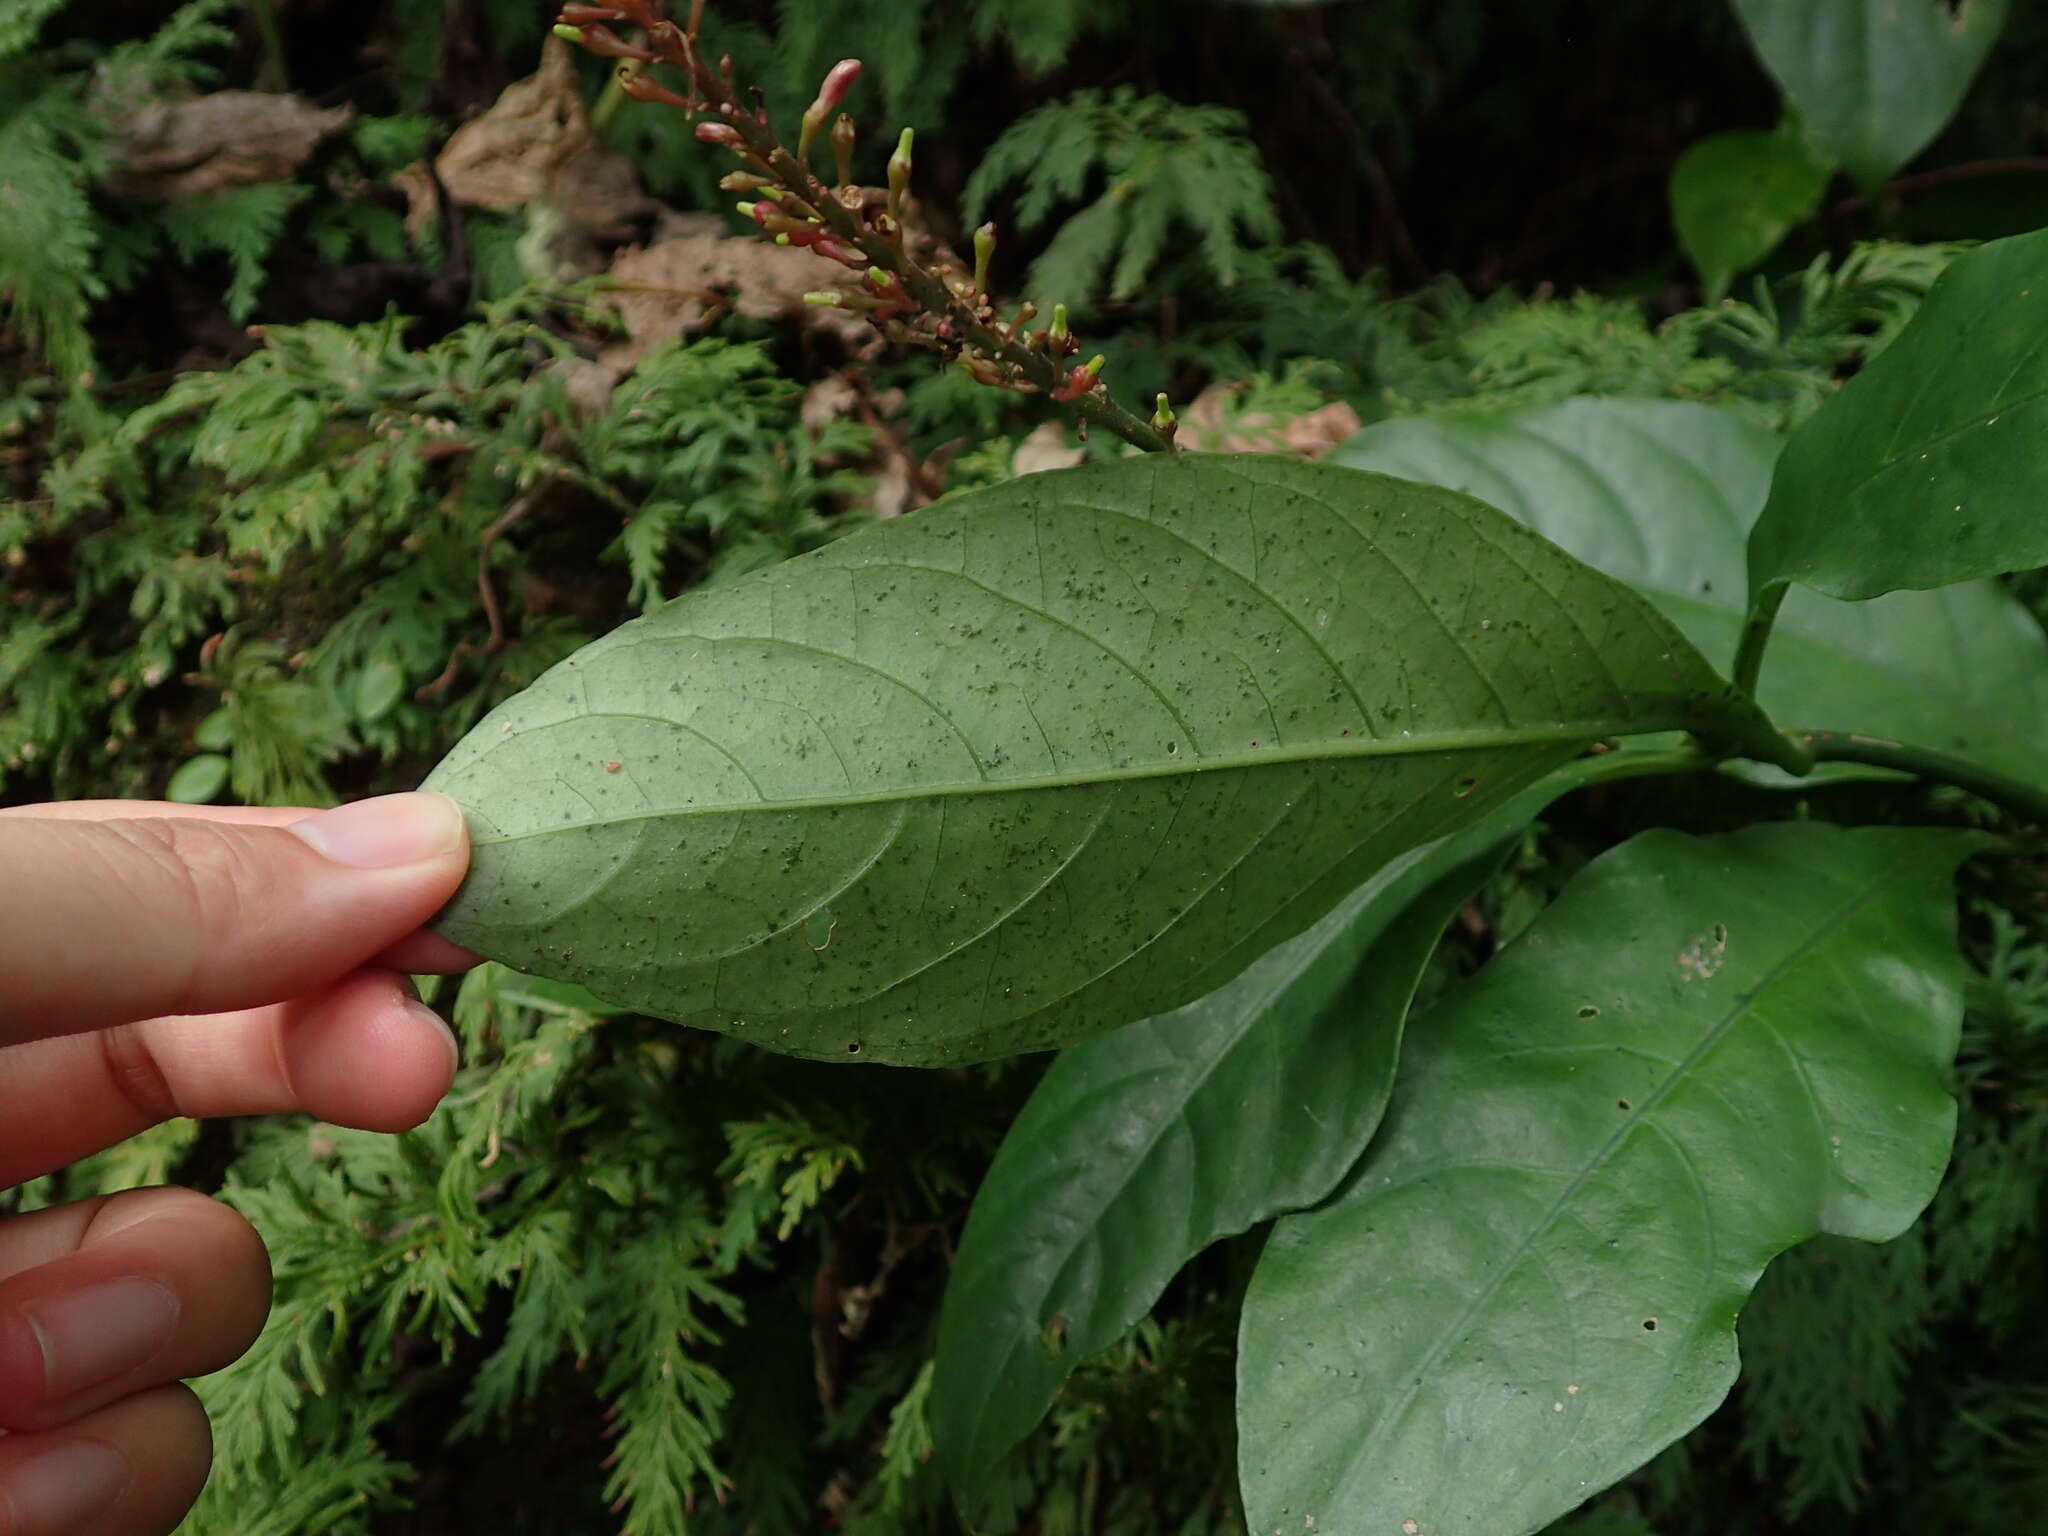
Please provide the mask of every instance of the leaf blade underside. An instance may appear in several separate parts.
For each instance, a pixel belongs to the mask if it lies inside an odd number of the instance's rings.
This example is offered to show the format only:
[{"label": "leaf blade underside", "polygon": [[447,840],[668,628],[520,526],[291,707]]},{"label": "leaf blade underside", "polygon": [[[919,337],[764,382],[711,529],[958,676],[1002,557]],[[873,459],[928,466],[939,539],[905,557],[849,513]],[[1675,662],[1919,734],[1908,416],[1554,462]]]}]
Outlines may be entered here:
[{"label": "leaf blade underside", "polygon": [[1034,476],[870,529],[800,559],[682,599],[575,654],[479,725],[427,780],[470,812],[475,856],[469,881],[435,926],[471,950],[666,1017],[824,1059],[941,1065],[1048,1047],[1198,998],[1297,931],[1395,855],[1467,825],[1591,741],[1613,734],[1685,728],[1769,745],[1769,727],[1647,604],[1486,506],[1436,489],[1282,459],[1185,455]]}]

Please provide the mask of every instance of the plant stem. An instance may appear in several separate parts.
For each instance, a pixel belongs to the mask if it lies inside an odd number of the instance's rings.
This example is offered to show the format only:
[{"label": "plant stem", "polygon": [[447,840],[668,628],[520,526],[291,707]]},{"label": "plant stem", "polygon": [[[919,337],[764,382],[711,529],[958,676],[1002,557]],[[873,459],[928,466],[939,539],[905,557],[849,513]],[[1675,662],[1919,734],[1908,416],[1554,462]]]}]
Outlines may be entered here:
[{"label": "plant stem", "polygon": [[[877,269],[892,274],[927,313],[947,318],[955,344],[980,357],[1007,364],[1032,390],[1049,395],[1062,386],[1061,360],[990,323],[991,314],[978,293],[964,293],[909,255],[899,226],[879,233],[782,144],[767,122],[765,112],[741,101],[732,80],[698,54],[694,31],[681,28],[644,6],[624,8],[646,16],[645,45],[685,76],[705,111],[737,132],[757,169],[766,169],[810,205],[843,243],[861,252]],[[1173,453],[1172,439],[1096,387],[1070,401],[1085,423],[1098,425],[1144,451]]]},{"label": "plant stem", "polygon": [[2048,787],[2026,784],[1948,755],[1895,742],[1859,735],[1817,731],[1792,733],[1794,739],[1804,744],[1818,762],[1854,762],[1896,770],[1969,791],[2029,823],[2048,826]]},{"label": "plant stem", "polygon": [[1789,588],[1781,582],[1765,588],[1753,601],[1745,621],[1734,665],[1734,682],[1753,698],[1764,652],[1776,617]]}]

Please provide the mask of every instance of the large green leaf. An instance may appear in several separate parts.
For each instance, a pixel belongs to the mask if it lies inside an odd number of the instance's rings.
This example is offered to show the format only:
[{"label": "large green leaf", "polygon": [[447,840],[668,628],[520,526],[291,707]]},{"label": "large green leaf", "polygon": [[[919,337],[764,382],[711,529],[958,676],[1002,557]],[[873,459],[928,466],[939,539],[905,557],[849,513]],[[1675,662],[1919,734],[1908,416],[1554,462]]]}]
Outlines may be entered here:
[{"label": "large green leaf", "polygon": [[[1733,656],[1741,626],[1745,539],[1764,504],[1778,452],[1777,439],[1722,412],[1689,403],[1583,399],[1535,410],[1392,421],[1371,426],[1333,455],[1341,462],[1462,490],[1498,506],[1568,551],[1647,595],[1706,656],[1724,664]],[[1805,591],[1792,594],[1781,615],[1758,692],[1765,710],[1788,726],[1872,734],[1966,757],[2025,780],[2048,781],[2048,638],[2015,597],[1993,583],[1981,582],[1848,604]]]},{"label": "large green leaf", "polygon": [[1788,443],[1767,507],[1754,529],[1748,559],[1753,602],[1795,580],[1841,598],[1865,598],[1897,589],[1923,589],[2048,563],[2048,517],[2042,510],[2048,484],[2048,230],[1983,246],[1950,265],[1899,338],[1823,407]]},{"label": "large green leaf", "polygon": [[1817,137],[1867,190],[1874,188],[1926,146],[1951,119],[2003,25],[2007,0],[1735,0],[1735,5],[1763,61]]},{"label": "large green leaf", "polygon": [[930,1064],[1043,1048],[1192,1001],[1307,925],[1395,855],[1473,822],[1589,740],[1617,733],[1697,728],[1772,753],[1779,738],[1641,599],[1469,498],[1346,470],[1263,457],[1138,459],[1028,478],[875,527],[784,565],[688,596],[577,653],[483,722],[428,779],[472,813],[475,855],[469,880],[436,925],[458,943],[523,970],[583,984],[615,1001],[803,1055]]},{"label": "large green leaf", "polygon": [[1724,297],[1734,277],[1766,258],[1795,226],[1814,213],[1831,177],[1834,166],[1796,132],[1740,130],[1714,134],[1689,146],[1674,168],[1668,191],[1673,219],[1683,249],[1702,276],[1710,303]]},{"label": "large green leaf", "polygon": [[1353,1164],[1377,1125],[1390,1090],[1409,1001],[1444,927],[1549,795],[1537,790],[1459,834],[1399,858],[1304,933],[1276,948],[1208,998],[1064,1050],[1014,1122],[977,1194],[952,1268],[940,1321],[932,1411],[935,1445],[954,1488],[968,1494],[1041,1419],[1072,1369],[1125,1334],[1150,1309],[1181,1266],[1216,1240],[1322,1199]]},{"label": "large green leaf", "polygon": [[1783,823],[1709,840],[1653,831],[1594,862],[1525,936],[1413,1024],[1381,1135],[1329,1204],[1278,1223],[1246,1295],[1239,1362],[1241,1475],[1251,1529],[1523,1536],[1573,1507],[1699,1423],[1736,1376],[1735,1318],[1765,1263],[1817,1231],[1881,1241],[1902,1232],[1933,1194],[1945,1165],[1956,1109],[1942,1086],[1960,1027],[1962,968],[1953,943],[1952,867],[1973,848],[1967,833]]}]

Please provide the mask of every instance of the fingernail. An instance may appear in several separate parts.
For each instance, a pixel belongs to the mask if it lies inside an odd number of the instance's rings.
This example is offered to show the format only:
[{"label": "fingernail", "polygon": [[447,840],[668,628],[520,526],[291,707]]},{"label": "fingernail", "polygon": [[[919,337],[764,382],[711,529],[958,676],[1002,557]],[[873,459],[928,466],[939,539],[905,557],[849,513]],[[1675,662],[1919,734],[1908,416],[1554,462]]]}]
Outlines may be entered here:
[{"label": "fingernail", "polygon": [[0,1521],[6,1521],[5,1529],[23,1532],[25,1536],[57,1536],[78,1530],[112,1507],[126,1493],[131,1473],[125,1457],[112,1447],[94,1440],[74,1440],[38,1454],[0,1478]]},{"label": "fingernail", "polygon": [[421,1001],[414,999],[407,1002],[408,1010],[424,1023],[430,1023],[447,1044],[452,1070],[460,1065],[460,1047],[458,1039],[450,1026],[435,1009]]},{"label": "fingernail", "polygon": [[460,849],[466,832],[461,811],[453,801],[439,794],[416,792],[369,799],[333,809],[292,825],[289,830],[333,862],[357,868],[391,868],[443,856]]},{"label": "fingernail", "polygon": [[147,1364],[172,1342],[181,1310],[175,1294],[158,1282],[137,1277],[123,1277],[27,1304],[22,1309],[40,1347],[44,1366],[44,1398],[56,1404],[123,1376]]}]

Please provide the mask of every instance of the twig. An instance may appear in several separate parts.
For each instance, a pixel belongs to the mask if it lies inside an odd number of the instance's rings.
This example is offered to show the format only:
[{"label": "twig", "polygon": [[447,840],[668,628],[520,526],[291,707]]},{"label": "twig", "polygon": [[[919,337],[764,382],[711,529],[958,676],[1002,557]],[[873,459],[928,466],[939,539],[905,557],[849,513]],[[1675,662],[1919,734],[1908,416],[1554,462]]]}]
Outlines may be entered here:
[{"label": "twig", "polygon": [[1860,194],[1838,201],[1830,210],[1832,216],[1843,216],[1948,185],[1999,175],[2048,174],[2048,156],[1992,158],[1943,167],[1898,178],[1881,187],[1876,194]]},{"label": "twig", "polygon": [[479,598],[487,619],[489,634],[481,646],[466,639],[457,644],[441,674],[415,692],[415,700],[424,701],[437,697],[452,684],[462,660],[469,655],[490,656],[501,650],[507,640],[501,606],[491,577],[490,563],[493,546],[499,538],[530,511],[539,490],[537,486],[521,494],[485,529],[478,546],[478,582]]}]

